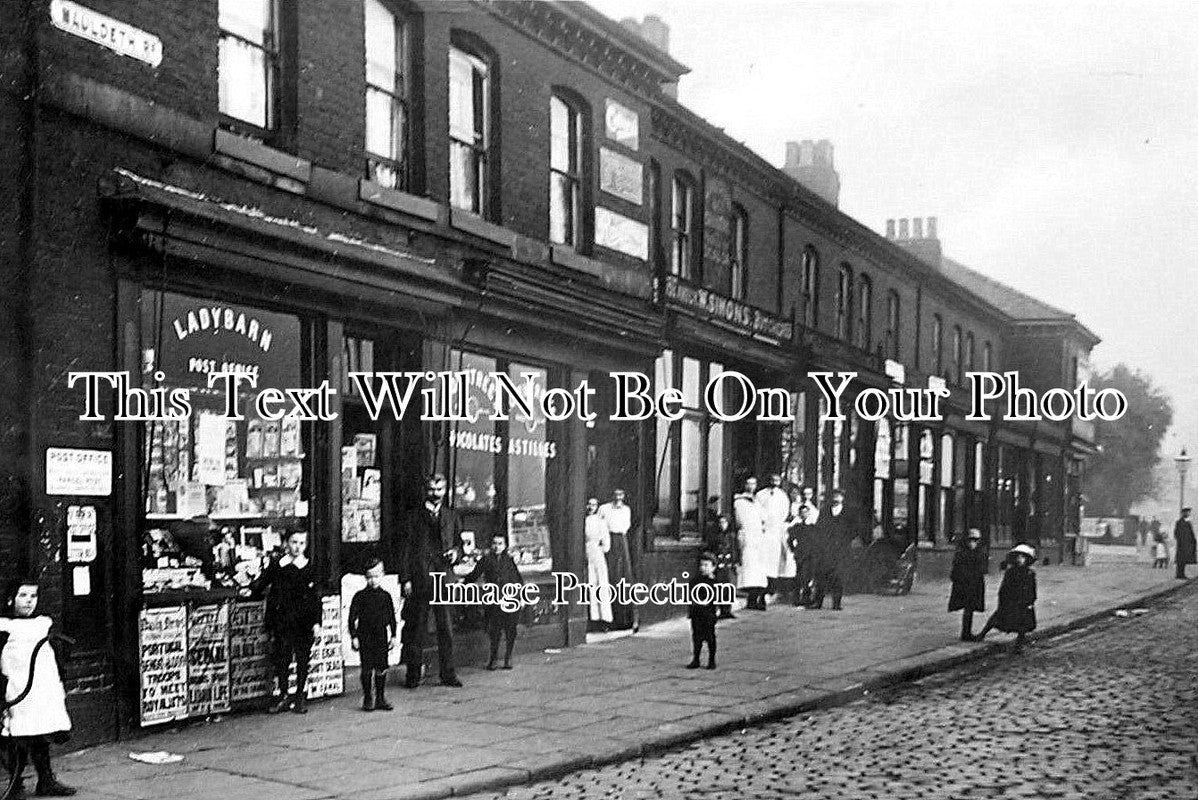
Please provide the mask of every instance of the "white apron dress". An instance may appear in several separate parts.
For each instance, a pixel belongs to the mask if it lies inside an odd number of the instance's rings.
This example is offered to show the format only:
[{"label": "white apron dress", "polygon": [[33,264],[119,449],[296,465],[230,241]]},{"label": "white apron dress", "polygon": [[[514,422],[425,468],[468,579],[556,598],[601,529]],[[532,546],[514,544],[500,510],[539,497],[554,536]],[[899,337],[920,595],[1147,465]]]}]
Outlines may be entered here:
[{"label": "white apron dress", "polygon": [[762,515],[765,532],[771,542],[770,546],[777,552],[768,570],[768,578],[793,578],[796,574],[796,568],[793,556],[786,545],[787,527],[791,506],[789,496],[785,490],[779,487],[768,487],[758,492],[755,499],[762,509]]},{"label": "white apron dress", "polygon": [[760,507],[750,494],[736,495],[733,507],[741,553],[741,564],[737,574],[737,587],[742,588],[759,588],[763,589],[767,586],[770,569],[776,565],[777,555],[771,544],[771,538],[766,534]]},{"label": "white apron dress", "polygon": [[[70,730],[71,725],[65,704],[65,693],[60,679],[54,651],[47,642],[39,651],[33,677],[33,683],[27,696],[17,704],[6,709],[0,724],[0,736],[9,737],[37,736]],[[0,656],[0,669],[8,679],[6,701],[11,701],[22,693],[29,681],[30,660],[37,643],[46,637],[52,624],[51,617],[40,616],[28,618],[14,618],[0,617],[0,632],[9,634]]]},{"label": "white apron dress", "polygon": [[[606,521],[596,513],[585,517],[584,525],[585,547],[587,562],[587,583],[594,587],[610,585],[606,553],[611,549],[611,539]],[[605,595],[601,600],[596,593],[592,593],[589,614],[591,621],[613,622],[612,604],[609,597]]]}]

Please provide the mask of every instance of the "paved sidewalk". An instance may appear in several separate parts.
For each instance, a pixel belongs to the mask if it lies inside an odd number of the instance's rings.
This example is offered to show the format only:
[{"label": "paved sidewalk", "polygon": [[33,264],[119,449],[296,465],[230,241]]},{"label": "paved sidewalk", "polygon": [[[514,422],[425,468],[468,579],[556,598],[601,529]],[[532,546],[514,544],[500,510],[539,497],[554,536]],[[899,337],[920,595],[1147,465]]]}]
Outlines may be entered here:
[{"label": "paved sidewalk", "polygon": [[[461,669],[465,689],[448,689],[432,683],[412,692],[393,690],[394,713],[362,713],[356,693],[313,704],[309,715],[243,715],[61,756],[55,766],[65,782],[82,787],[79,797],[109,800],[209,798],[390,800],[447,797],[558,775],[587,766],[616,761],[787,714],[840,703],[875,688],[926,674],[1000,648],[1009,637],[997,635],[980,645],[958,642],[958,615],[946,613],[947,584],[918,584],[909,597],[849,596],[843,612],[811,611],[776,605],[765,613],[745,611],[719,627],[719,670],[682,670],[691,653],[686,619],[656,625],[632,637],[519,658],[513,672]],[[1168,571],[1130,565],[1039,568],[1038,634],[1047,635],[1184,585]],[[178,765],[151,766],[128,760],[129,751],[168,750],[186,756]],[[988,602],[993,603],[999,576],[988,580]]]}]

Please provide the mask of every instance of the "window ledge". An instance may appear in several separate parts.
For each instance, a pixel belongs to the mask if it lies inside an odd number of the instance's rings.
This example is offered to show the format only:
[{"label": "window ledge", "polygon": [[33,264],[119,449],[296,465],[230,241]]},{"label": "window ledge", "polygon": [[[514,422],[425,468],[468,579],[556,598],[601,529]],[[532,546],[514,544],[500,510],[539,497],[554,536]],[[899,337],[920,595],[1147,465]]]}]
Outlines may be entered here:
[{"label": "window ledge", "polygon": [[464,232],[472,234],[508,248],[511,248],[515,241],[516,233],[506,228],[486,221],[477,215],[461,209],[450,208],[450,222],[452,226]]},{"label": "window ledge", "polygon": [[398,190],[385,187],[367,179],[359,179],[359,199],[383,207],[433,222],[437,222],[441,217],[442,207],[434,201]]},{"label": "window ledge", "polygon": [[276,149],[250,138],[233,133],[222,128],[215,130],[214,149],[217,153],[248,163],[284,177],[306,184],[310,181],[312,167],[309,161]]}]

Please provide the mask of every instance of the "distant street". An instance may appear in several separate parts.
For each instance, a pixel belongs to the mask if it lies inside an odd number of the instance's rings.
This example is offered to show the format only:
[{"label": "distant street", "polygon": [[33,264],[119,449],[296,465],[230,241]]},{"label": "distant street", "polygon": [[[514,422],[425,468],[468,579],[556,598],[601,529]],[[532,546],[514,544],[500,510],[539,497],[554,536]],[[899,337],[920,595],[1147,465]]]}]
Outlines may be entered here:
[{"label": "distant street", "polygon": [[699,743],[661,757],[575,773],[560,780],[478,795],[473,798],[700,798],[718,800],[793,798],[946,798],[1076,798],[1080,800],[1136,800],[1194,797],[1198,786],[1198,591],[1192,586],[1142,616],[1107,620],[1053,642],[1034,645],[1022,656],[1003,655],[836,709],[810,714]]}]

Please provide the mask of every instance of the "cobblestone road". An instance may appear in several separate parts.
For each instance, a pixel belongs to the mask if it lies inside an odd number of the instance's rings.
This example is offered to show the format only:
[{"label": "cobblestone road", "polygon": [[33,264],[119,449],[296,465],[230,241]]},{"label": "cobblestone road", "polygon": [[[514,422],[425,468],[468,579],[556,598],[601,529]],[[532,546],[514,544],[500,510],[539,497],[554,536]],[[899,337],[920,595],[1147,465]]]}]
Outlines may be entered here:
[{"label": "cobblestone road", "polygon": [[1141,616],[1104,621],[1084,631],[1031,647],[1021,656],[1005,654],[967,668],[935,676],[843,707],[805,715],[699,743],[654,758],[571,774],[563,779],[473,797],[481,798],[702,798],[706,800],[741,800],[749,798],[906,798],[966,800],[973,798],[1075,798],[1089,800],[1132,800],[1198,798],[1198,589],[1192,586]]}]

